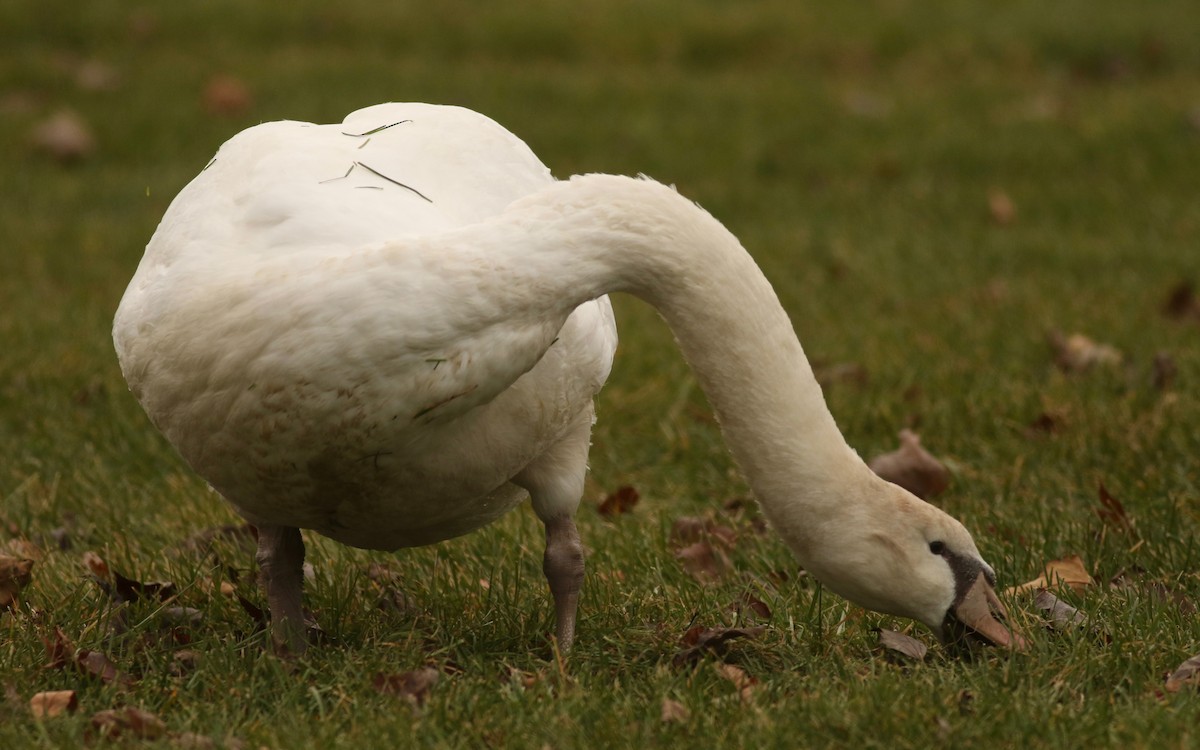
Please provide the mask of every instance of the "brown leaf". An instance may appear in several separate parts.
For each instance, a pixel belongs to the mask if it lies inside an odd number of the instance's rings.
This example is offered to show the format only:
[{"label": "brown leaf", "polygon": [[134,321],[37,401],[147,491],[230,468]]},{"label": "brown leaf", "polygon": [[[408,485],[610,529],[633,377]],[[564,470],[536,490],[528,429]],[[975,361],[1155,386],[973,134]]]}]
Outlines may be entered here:
[{"label": "brown leaf", "polygon": [[376,674],[373,680],[373,687],[377,692],[400,696],[416,707],[422,706],[425,702],[429,691],[437,682],[441,673],[433,667],[423,667],[419,669],[399,674],[386,675],[382,673]]},{"label": "brown leaf", "polygon": [[96,146],[95,139],[89,127],[79,115],[69,110],[61,110],[49,118],[37,124],[31,132],[30,140],[34,147],[61,163],[72,163],[85,159],[95,151]]},{"label": "brown leaf", "polygon": [[234,116],[242,114],[248,110],[253,105],[253,97],[248,87],[239,79],[230,75],[216,75],[209,79],[204,88],[202,98],[205,109],[211,114],[221,116]]},{"label": "brown leaf", "polygon": [[1005,226],[1013,223],[1016,218],[1017,212],[1015,204],[1007,193],[1001,189],[995,188],[988,192],[988,206],[989,216],[996,225]]},{"label": "brown leaf", "polygon": [[1104,523],[1128,535],[1136,536],[1133,525],[1122,504],[1107,491],[1105,484],[1101,483],[1098,489],[1100,506],[1094,510]]},{"label": "brown leaf", "polygon": [[1178,692],[1185,687],[1195,687],[1200,688],[1200,653],[1186,660],[1170,675],[1166,679],[1165,689],[1169,692]]},{"label": "brown leaf", "polygon": [[698,659],[705,651],[710,651],[718,655],[723,653],[729,641],[741,638],[754,639],[766,630],[766,626],[758,626],[742,628],[704,628],[700,626],[693,626],[682,636],[681,641],[687,648],[677,653],[673,659],[673,664],[677,667]]},{"label": "brown leaf", "polygon": [[102,652],[86,649],[79,649],[76,653],[74,659],[77,668],[82,674],[96,678],[107,684],[115,683],[124,687],[132,686],[134,681],[131,677],[119,671],[110,659]]},{"label": "brown leaf", "polygon": [[922,499],[928,499],[941,493],[949,486],[950,474],[944,465],[920,445],[920,437],[910,430],[904,429],[899,433],[900,445],[898,450],[877,456],[868,463],[869,467],[880,477],[902,487]]},{"label": "brown leaf", "polygon": [[732,683],[737,690],[741,701],[748,702],[752,697],[752,692],[759,681],[750,675],[743,669],[734,665],[723,663],[719,663],[713,666],[719,675]]},{"label": "brown leaf", "polygon": [[166,732],[166,725],[154,714],[132,706],[98,712],[91,717],[91,726],[102,738],[114,739],[123,735],[141,739],[155,739],[163,736]]},{"label": "brown leaf", "polygon": [[53,718],[65,712],[74,712],[78,707],[77,691],[71,690],[54,691],[40,692],[34,695],[30,701],[30,711],[35,718]]},{"label": "brown leaf", "polygon": [[76,651],[76,647],[64,633],[60,627],[56,626],[54,639],[42,638],[47,656],[47,662],[44,666],[48,669],[61,669],[73,661]]},{"label": "brown leaf", "polygon": [[630,512],[638,502],[640,497],[638,491],[632,486],[625,485],[618,488],[615,492],[608,494],[598,507],[598,512],[602,515],[610,517]]},{"label": "brown leaf", "polygon": [[1095,367],[1120,365],[1123,358],[1121,352],[1109,345],[1098,343],[1086,336],[1078,333],[1065,337],[1060,332],[1051,332],[1048,336],[1048,341],[1054,355],[1055,363],[1061,371],[1068,373],[1083,373]]},{"label": "brown leaf", "polygon": [[1064,602],[1048,590],[1042,589],[1038,593],[1034,601],[1034,606],[1046,614],[1052,627],[1057,630],[1066,630],[1086,622],[1087,616],[1074,607]]},{"label": "brown leaf", "polygon": [[1042,589],[1050,589],[1066,584],[1078,593],[1093,584],[1094,580],[1088,573],[1080,556],[1074,555],[1060,560],[1053,560],[1045,564],[1043,573],[1033,580],[1007,589],[1005,593],[1009,595]]},{"label": "brown leaf", "polygon": [[728,573],[731,568],[731,564],[724,552],[714,547],[706,541],[700,541],[679,550],[674,553],[686,571],[694,578],[702,583],[714,583]]},{"label": "brown leaf", "polygon": [[114,570],[96,553],[89,551],[83,554],[83,563],[102,590],[116,603],[132,602],[146,597],[156,598],[160,601],[165,601],[178,593],[174,583],[161,581],[142,582],[125,576],[119,572]]},{"label": "brown leaf", "polygon": [[736,532],[729,527],[717,524],[715,520],[691,516],[678,517],[673,523],[670,533],[671,543],[678,546],[689,545],[702,540],[716,540],[723,548],[732,549],[736,541]]},{"label": "brown leaf", "polygon": [[916,661],[923,661],[928,653],[928,647],[920,641],[907,635],[892,630],[880,628],[878,632],[878,643],[888,653],[892,653]]},{"label": "brown leaf", "polygon": [[18,601],[18,593],[31,582],[31,572],[34,565],[34,560],[0,555],[0,611],[7,610]]},{"label": "brown leaf", "polygon": [[745,591],[738,599],[729,605],[730,609],[740,614],[753,616],[761,619],[770,620],[772,613],[768,605],[749,591]]},{"label": "brown leaf", "polygon": [[661,721],[664,723],[672,723],[670,722],[685,723],[690,717],[690,712],[684,704],[669,698],[663,697],[661,707]]},{"label": "brown leaf", "polygon": [[171,733],[169,736],[171,746],[185,750],[213,750],[218,746],[211,737],[191,732],[181,732],[179,733]]},{"label": "brown leaf", "polygon": [[1176,320],[1181,320],[1189,318],[1200,318],[1200,302],[1190,281],[1184,280],[1172,288],[1163,307],[1163,315]]}]

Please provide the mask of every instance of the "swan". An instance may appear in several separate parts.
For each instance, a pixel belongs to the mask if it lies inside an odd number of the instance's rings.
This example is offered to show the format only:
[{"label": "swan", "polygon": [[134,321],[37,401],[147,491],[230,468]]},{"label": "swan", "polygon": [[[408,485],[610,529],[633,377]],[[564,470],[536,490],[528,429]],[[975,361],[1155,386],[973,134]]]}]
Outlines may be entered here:
[{"label": "swan", "polygon": [[916,620],[945,640],[968,629],[1003,647],[1024,648],[1023,638],[1003,623],[993,572],[962,523],[871,472],[839,432],[785,310],[754,261],[724,225],[673,189],[648,179],[595,174],[558,181],[521,140],[481,113],[450,106],[390,103],[362,109],[331,125],[286,121],[257,125],[233,137],[174,199],[150,241],[115,315],[113,337],[122,373],[147,415],[187,463],[259,531],[257,556],[269,603],[274,644],[284,653],[305,650],[301,601],[304,528],[354,547],[387,550],[434,543],[484,527],[528,498],[545,528],[544,570],[555,606],[557,644],[565,652],[573,643],[585,554],[573,519],[582,497],[596,395],[609,374],[617,339],[608,293],[627,292],[651,304],[667,322],[717,414],[726,441],[769,521],[808,572],[837,594],[863,607]]}]

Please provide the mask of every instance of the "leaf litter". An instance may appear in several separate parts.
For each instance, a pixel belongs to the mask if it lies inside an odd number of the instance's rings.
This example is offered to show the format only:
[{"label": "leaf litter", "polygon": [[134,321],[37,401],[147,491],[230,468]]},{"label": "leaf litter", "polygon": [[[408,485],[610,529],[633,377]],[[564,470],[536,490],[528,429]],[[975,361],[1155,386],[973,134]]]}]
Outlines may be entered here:
[{"label": "leaf litter", "polygon": [[950,481],[950,473],[944,464],[922,447],[919,435],[908,429],[903,429],[899,434],[900,446],[897,450],[877,456],[869,461],[868,465],[878,476],[903,488],[922,499],[928,499],[939,495],[948,488]]}]

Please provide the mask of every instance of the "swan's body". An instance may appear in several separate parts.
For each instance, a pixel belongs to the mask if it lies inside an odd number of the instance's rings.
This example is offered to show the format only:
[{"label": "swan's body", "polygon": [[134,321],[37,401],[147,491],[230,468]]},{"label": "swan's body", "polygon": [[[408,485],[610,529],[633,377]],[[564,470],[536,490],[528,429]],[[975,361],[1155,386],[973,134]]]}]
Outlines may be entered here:
[{"label": "swan's body", "polygon": [[[546,569],[558,608],[560,641],[570,643],[583,554],[572,520],[582,491],[594,396],[608,375],[617,337],[606,293],[627,290],[654,305],[669,323],[716,409],[728,442],[773,524],[813,575],[864,606],[920,619],[940,633],[942,620],[992,575],[965,529],[951,518],[873,475],[846,444],[834,423],[786,315],[752,259],[717,221],[673,191],[650,181],[595,175],[557,183],[524,144],[495,123],[468,110],[424,105],[382,105],[352,114],[343,124],[269,123],[236,135],[174,202],[151,242],[117,314],[113,332],[123,372],[148,414],[189,463],[259,529],[274,616],[299,622],[299,528],[309,528],[353,546],[386,549],[430,543],[470,531],[501,516],[529,493],[547,528]],[[944,543],[948,553],[929,553],[933,541]]]}]

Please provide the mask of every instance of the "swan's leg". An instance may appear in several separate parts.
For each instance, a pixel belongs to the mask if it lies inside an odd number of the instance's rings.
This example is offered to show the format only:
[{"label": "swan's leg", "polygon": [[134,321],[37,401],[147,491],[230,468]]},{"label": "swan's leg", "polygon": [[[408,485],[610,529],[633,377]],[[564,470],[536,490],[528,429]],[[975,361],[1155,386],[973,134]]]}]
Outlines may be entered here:
[{"label": "swan's leg", "polygon": [[557,444],[523,470],[512,482],[530,491],[533,509],[545,525],[546,539],[543,567],[554,601],[556,616],[556,635],[559,649],[564,652],[569,651],[574,641],[577,608],[584,575],[584,550],[573,518],[582,497],[593,411],[589,408],[572,430]]},{"label": "swan's leg", "polygon": [[304,616],[302,609],[302,588],[305,548],[299,529],[290,526],[258,525],[258,546],[256,558],[267,593],[271,621],[272,637],[277,651],[292,655],[301,655],[307,646]]}]

